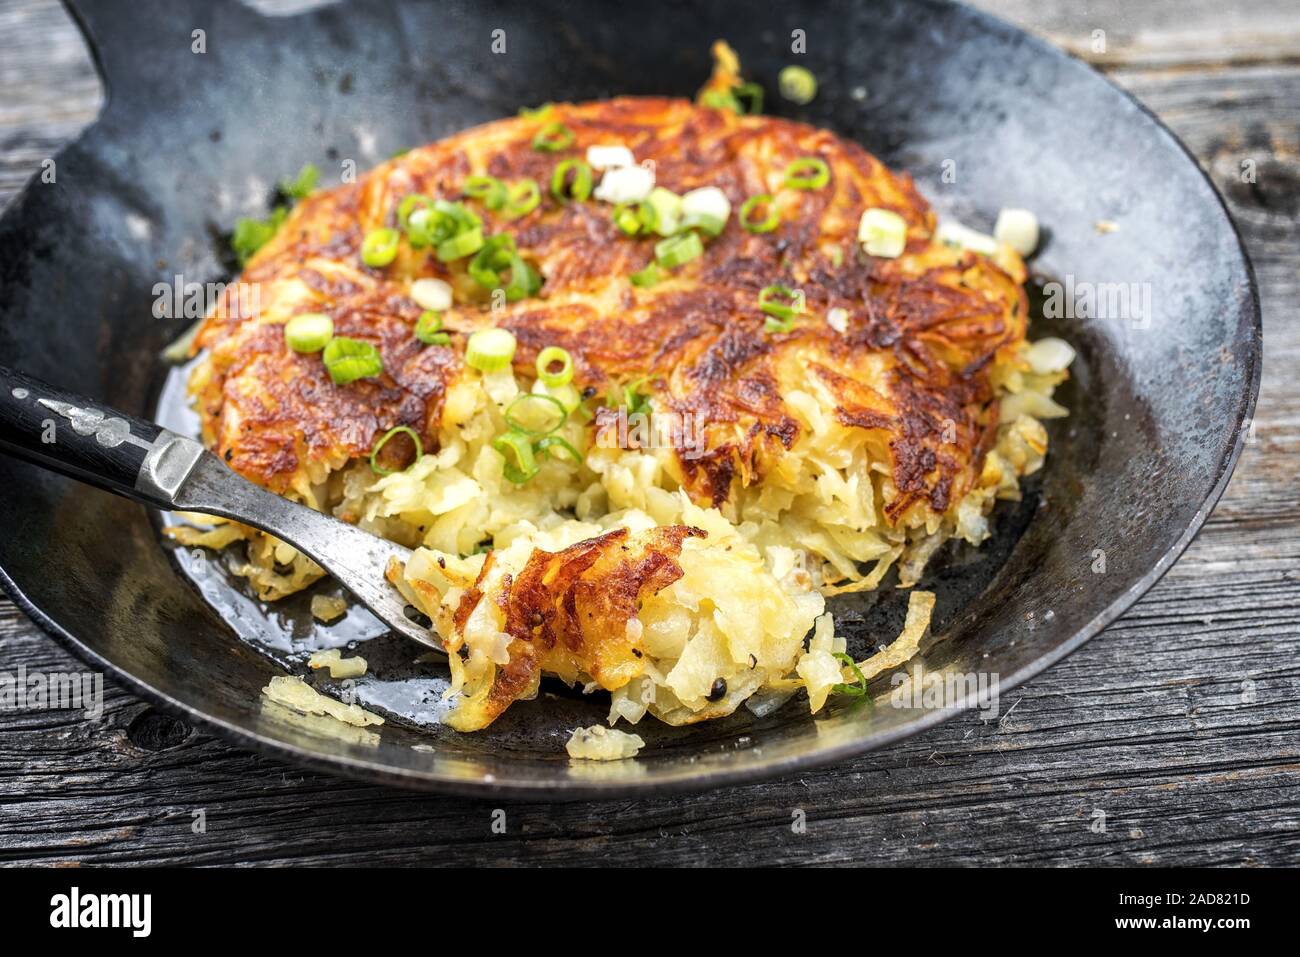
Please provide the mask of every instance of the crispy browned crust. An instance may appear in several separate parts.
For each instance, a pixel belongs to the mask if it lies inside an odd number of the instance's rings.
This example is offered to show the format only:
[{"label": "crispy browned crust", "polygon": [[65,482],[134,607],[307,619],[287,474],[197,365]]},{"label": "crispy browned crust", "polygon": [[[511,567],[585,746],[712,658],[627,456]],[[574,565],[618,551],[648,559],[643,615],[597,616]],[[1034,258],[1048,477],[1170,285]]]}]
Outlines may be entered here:
[{"label": "crispy browned crust", "polygon": [[[588,104],[556,105],[546,117],[504,119],[407,153],[350,184],[307,198],[245,272],[243,281],[260,283],[263,317],[277,323],[296,312],[319,310],[333,315],[337,334],[373,340],[384,357],[385,375],[340,387],[331,383],[317,356],[297,356],[285,347],[279,328],[240,315],[209,319],[197,341],[212,352],[211,374],[196,389],[209,440],[239,472],[280,492],[368,452],[379,435],[396,424],[411,425],[432,448],[447,386],[463,372],[461,334],[448,347],[422,346],[411,333],[421,309],[404,295],[411,278],[436,275],[456,282],[461,269],[405,248],[394,265],[379,271],[361,265],[357,251],[367,229],[394,224],[397,204],[412,191],[454,199],[470,173],[487,173],[508,180],[531,176],[546,188],[555,165],[594,144],[621,143],[655,164],[658,183],[679,193],[706,184],[723,188],[736,210],[753,193],[778,193],[783,223],[771,234],[751,235],[733,218],[705,254],[656,287],[638,290],[626,277],[652,261],[654,239],[623,237],[612,224],[606,203],[558,203],[546,195],[536,211],[511,223],[475,205],[489,232],[508,231],[546,279],[540,296],[495,309],[460,302],[444,319],[457,333],[502,324],[520,340],[515,368],[531,378],[536,353],[546,345],[562,345],[575,356],[577,386],[599,389],[649,374],[655,408],[705,416],[708,452],[699,458],[678,457],[679,481],[699,503],[720,505],[742,484],[760,482],[769,461],[798,440],[800,426],[782,399],[796,375],[812,367],[839,399],[839,422],[868,432],[871,452],[890,464],[895,491],[886,518],[900,522],[914,506],[942,512],[972,484],[995,417],[990,369],[999,350],[1012,348],[1024,337],[1026,307],[1019,281],[986,259],[933,243],[934,216],[907,176],[892,174],[859,146],[811,126],[771,117],[743,116],[665,98],[621,98]],[[892,208],[909,223],[907,254],[899,260],[872,259],[855,242],[858,219],[867,207]],[[787,334],[767,334],[757,302],[760,289],[777,282],[803,289],[809,316]],[[816,191],[779,190],[782,171],[791,160],[819,155],[831,166],[831,185]],[[530,141],[543,122],[562,121],[576,133],[575,147],[559,154],[534,151]],[[848,333],[842,336],[820,320],[832,306],[848,309]]]},{"label": "crispy browned crust", "polygon": [[[626,627],[637,615],[640,603],[678,580],[684,574],[677,561],[685,538],[707,536],[701,529],[681,525],[656,527],[633,536],[623,527],[552,553],[536,548],[515,577],[505,576],[496,599],[505,614],[505,632],[511,636],[508,664],[497,668],[491,688],[483,699],[464,704],[451,718],[455,726],[465,731],[486,726],[522,695],[535,688],[543,671],[571,682],[590,678],[609,690],[617,689],[641,673],[643,653]],[[474,588],[466,592],[456,612],[458,630],[484,595],[479,589],[491,560],[490,554]]]}]

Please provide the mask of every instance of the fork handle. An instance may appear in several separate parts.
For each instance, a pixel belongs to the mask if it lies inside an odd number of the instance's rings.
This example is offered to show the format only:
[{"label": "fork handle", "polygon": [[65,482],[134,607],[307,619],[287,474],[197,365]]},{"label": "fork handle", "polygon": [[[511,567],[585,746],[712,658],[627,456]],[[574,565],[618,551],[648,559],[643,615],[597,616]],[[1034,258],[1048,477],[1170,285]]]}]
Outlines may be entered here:
[{"label": "fork handle", "polygon": [[[201,451],[198,445],[156,425],[85,398],[61,391],[29,375],[0,366],[0,450],[47,468],[125,496],[159,506],[170,505],[170,497],[183,480],[172,482],[185,460]],[[194,446],[194,450],[180,446],[180,441]]]}]

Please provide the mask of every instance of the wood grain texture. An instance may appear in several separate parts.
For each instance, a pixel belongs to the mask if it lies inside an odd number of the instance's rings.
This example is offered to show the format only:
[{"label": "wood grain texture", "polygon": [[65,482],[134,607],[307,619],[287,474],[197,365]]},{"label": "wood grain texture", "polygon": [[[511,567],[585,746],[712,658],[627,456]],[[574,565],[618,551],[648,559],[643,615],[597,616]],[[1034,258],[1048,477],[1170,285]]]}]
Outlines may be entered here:
[{"label": "wood grain texture", "polygon": [[[1067,661],[1003,698],[1001,719],[989,723],[970,713],[916,738],[843,765],[769,783],[690,797],[569,806],[507,805],[505,834],[492,833],[493,804],[411,794],[338,780],[246,754],[157,713],[126,692],[106,688],[105,714],[96,724],[68,712],[0,712],[0,861],[32,863],[590,864],[889,863],[928,864],[1298,864],[1300,859],[1300,379],[1298,212],[1300,199],[1300,14],[1290,1],[1162,3],[982,0],[978,3],[1090,58],[1169,123],[1213,177],[1244,234],[1260,281],[1266,334],[1265,377],[1253,435],[1228,491],[1198,539],[1165,579],[1124,618]],[[53,0],[0,0],[0,203],[94,115],[102,95],[78,34]],[[0,669],[78,670],[79,665],[6,603],[0,602]],[[1094,55],[1087,45],[1094,29],[1107,30],[1108,52]],[[1255,183],[1241,177],[1244,160],[1254,161]],[[196,813],[202,812],[207,832],[192,831]]]}]

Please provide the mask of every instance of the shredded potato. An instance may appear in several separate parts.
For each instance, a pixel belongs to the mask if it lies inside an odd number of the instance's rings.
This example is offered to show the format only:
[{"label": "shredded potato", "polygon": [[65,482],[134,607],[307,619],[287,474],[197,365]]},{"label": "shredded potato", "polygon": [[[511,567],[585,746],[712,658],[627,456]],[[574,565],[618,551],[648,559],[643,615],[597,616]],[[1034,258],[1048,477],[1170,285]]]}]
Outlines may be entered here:
[{"label": "shredded potato", "polygon": [[364,675],[367,669],[367,663],[365,659],[359,656],[343,658],[339,649],[335,648],[313,653],[308,660],[308,666],[314,670],[328,669],[331,678],[338,679],[355,678]]},{"label": "shredded potato", "polygon": [[297,676],[276,676],[263,690],[263,694],[269,699],[303,714],[328,716],[346,724],[358,727],[384,724],[384,719],[367,711],[355,704],[347,705],[319,693]]},{"label": "shredded potato", "polygon": [[566,745],[566,750],[571,758],[601,761],[621,760],[633,757],[645,746],[644,740],[638,735],[596,725],[586,728],[578,728],[573,731]]}]

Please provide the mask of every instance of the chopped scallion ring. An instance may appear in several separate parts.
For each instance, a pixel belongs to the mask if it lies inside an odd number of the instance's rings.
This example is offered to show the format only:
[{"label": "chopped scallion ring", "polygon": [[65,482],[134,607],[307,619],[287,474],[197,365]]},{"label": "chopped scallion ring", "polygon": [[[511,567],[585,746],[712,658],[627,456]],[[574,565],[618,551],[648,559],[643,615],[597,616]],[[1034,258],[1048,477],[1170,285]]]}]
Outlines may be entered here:
[{"label": "chopped scallion ring", "polygon": [[764,90],[757,82],[744,82],[733,88],[732,95],[741,108],[740,112],[756,115],[762,113],[764,98]]},{"label": "chopped scallion ring", "polygon": [[450,284],[443,279],[427,277],[416,280],[412,283],[408,294],[421,308],[441,312],[451,308],[453,301],[453,290]]},{"label": "chopped scallion ring", "polygon": [[812,72],[801,66],[787,66],[781,70],[778,76],[778,84],[781,95],[786,99],[798,105],[806,105],[815,98],[817,91],[817,81]]},{"label": "chopped scallion ring", "polygon": [[531,442],[527,436],[519,432],[512,431],[496,436],[492,441],[492,447],[505,458],[503,473],[508,480],[515,484],[523,484],[532,479],[540,470],[536,462]]},{"label": "chopped scallion ring", "polygon": [[702,92],[699,97],[700,104],[711,108],[729,110],[738,114],[743,112],[743,108],[731,91],[725,90],[711,89]]},{"label": "chopped scallion ring", "polygon": [[731,205],[725,193],[717,187],[702,187],[690,191],[682,196],[682,229],[698,228],[712,236],[716,236],[721,233],[731,213]]},{"label": "chopped scallion ring", "polygon": [[284,328],[286,342],[293,351],[300,353],[315,353],[324,348],[333,336],[333,322],[329,316],[318,312],[310,312],[296,315],[289,319]]},{"label": "chopped scallion ring", "polygon": [[804,305],[804,297],[802,292],[794,290],[784,285],[775,284],[768,286],[761,290],[758,301],[760,310],[769,317],[764,327],[770,332],[788,332],[793,326],[794,317],[802,313]]},{"label": "chopped scallion ring", "polygon": [[655,232],[664,237],[672,236],[678,232],[681,226],[682,210],[682,198],[662,187],[654,187],[638,208],[638,216],[646,232]]},{"label": "chopped scallion ring", "polygon": [[[550,435],[563,426],[568,414],[561,402],[552,396],[540,393],[527,392],[517,396],[505,410],[505,420],[510,427],[526,435],[538,437]],[[520,420],[521,414],[528,420]]]},{"label": "chopped scallion ring", "polygon": [[416,452],[415,460],[411,464],[418,461],[423,455],[423,448],[419,435],[409,426],[401,425],[391,429],[376,443],[370,454],[369,461],[371,469],[376,473],[382,476],[393,474],[396,470],[385,469],[377,464],[377,457],[383,447],[397,434],[406,434],[411,438],[415,446]]},{"label": "chopped scallion ring", "polygon": [[514,335],[507,330],[499,328],[490,328],[476,331],[467,340],[465,357],[467,364],[473,368],[483,372],[499,371],[508,368],[516,350],[516,340]]},{"label": "chopped scallion ring", "polygon": [[792,162],[785,168],[783,185],[787,188],[806,190],[813,190],[823,188],[830,181],[830,170],[828,164],[819,157],[801,157]]},{"label": "chopped scallion ring", "polygon": [[584,460],[582,454],[578,452],[576,448],[562,437],[553,435],[544,438],[536,443],[535,451],[550,457],[556,457],[551,450],[556,448],[562,449],[570,460],[576,464],[582,464]]},{"label": "chopped scallion ring", "polygon": [[436,256],[440,261],[448,262],[460,259],[475,253],[484,246],[484,238],[481,228],[475,228],[458,234],[438,244],[436,248]]},{"label": "chopped scallion ring", "polygon": [[[758,194],[748,198],[741,206],[739,212],[739,219],[741,224],[748,232],[757,234],[771,232],[776,228],[780,221],[780,216],[775,204],[774,197],[770,194]],[[752,215],[761,207],[765,207],[768,211],[766,218],[758,219]]]},{"label": "chopped scallion ring", "polygon": [[462,187],[462,191],[465,196],[481,200],[487,209],[495,211],[501,209],[507,201],[508,194],[506,185],[500,180],[491,176],[477,175],[468,177]]},{"label": "chopped scallion ring", "polygon": [[432,310],[425,310],[417,321],[414,332],[416,338],[421,342],[427,345],[435,344],[442,345],[450,344],[450,335],[443,330],[443,322],[440,314]]},{"label": "chopped scallion ring", "polygon": [[[568,202],[570,198],[583,202],[591,196],[593,177],[591,166],[581,160],[569,159],[558,164],[553,174],[551,182],[551,192],[554,197],[562,202]],[[572,183],[569,182],[569,174],[572,170],[573,176]]]},{"label": "chopped scallion ring", "polygon": [[674,268],[698,258],[703,252],[703,244],[698,234],[692,232],[676,235],[655,244],[656,263],[665,268]]},{"label": "chopped scallion ring", "polygon": [[[858,240],[869,255],[882,258],[897,258],[905,251],[907,238],[907,224],[903,217],[894,211],[881,208],[869,208],[863,212],[859,225]],[[943,241],[942,226],[935,238]]]},{"label": "chopped scallion ring", "polygon": [[861,697],[867,695],[867,680],[857,664],[850,656],[844,653],[833,653],[833,656],[852,671],[856,684],[835,684],[831,690],[833,694],[855,697]]},{"label": "chopped scallion ring", "polygon": [[516,252],[510,258],[510,278],[504,287],[507,301],[514,302],[536,294],[541,288],[542,284],[541,275]]},{"label": "chopped scallion ring", "polygon": [[362,378],[377,376],[383,372],[382,358],[374,345],[369,342],[335,335],[323,349],[323,362],[333,382],[337,385],[344,385]]},{"label": "chopped scallion ring", "polygon": [[400,233],[395,229],[384,227],[372,230],[364,237],[361,249],[361,257],[365,265],[374,268],[382,268],[392,263],[397,255],[400,239]]},{"label": "chopped scallion ring", "polygon": [[540,202],[540,188],[535,179],[526,178],[511,185],[508,190],[507,199],[502,213],[509,219],[517,219],[536,209]]},{"label": "chopped scallion ring", "polygon": [[594,170],[600,170],[635,165],[635,159],[630,149],[622,145],[593,145],[588,147],[586,155],[587,162]]},{"label": "chopped scallion ring", "polygon": [[502,285],[501,273],[510,267],[512,256],[515,252],[515,241],[509,233],[500,233],[489,237],[470,263],[467,270],[470,276],[481,286],[488,289],[496,289]]},{"label": "chopped scallion ring", "polygon": [[656,263],[652,262],[643,269],[629,275],[629,279],[632,284],[639,287],[646,288],[653,286],[659,282],[663,277]]},{"label": "chopped scallion ring", "polygon": [[632,236],[637,234],[641,228],[641,221],[634,204],[626,203],[621,203],[616,206],[611,215],[612,220],[617,228],[626,235]]},{"label": "chopped scallion ring", "polygon": [[[428,205],[410,212],[406,220],[406,227],[408,239],[413,248],[423,248],[430,245],[438,246],[462,234],[481,229],[482,220],[462,204],[439,199]],[[401,219],[401,210],[399,206],[399,222]]]},{"label": "chopped scallion ring", "polygon": [[432,208],[432,201],[427,197],[421,194],[408,194],[400,203],[398,209],[398,222],[403,231],[408,231],[410,218],[417,208]]},{"label": "chopped scallion ring", "polygon": [[[571,354],[565,349],[555,346],[549,346],[540,351],[536,360],[536,366],[539,379],[547,386],[553,388],[558,388],[571,382],[574,374],[574,366]],[[557,362],[560,366],[557,371],[553,368]]]},{"label": "chopped scallion ring", "polygon": [[[518,253],[512,235],[501,233],[489,238],[469,265],[467,272],[478,284],[488,289],[504,288],[508,301],[517,301],[537,293],[542,286],[541,278],[535,269],[525,262]],[[510,279],[504,278],[508,270]]]},{"label": "chopped scallion ring", "polygon": [[532,142],[532,146],[534,150],[546,152],[554,152],[566,149],[574,143],[575,139],[574,133],[562,123],[554,122],[545,126],[537,133]]}]

